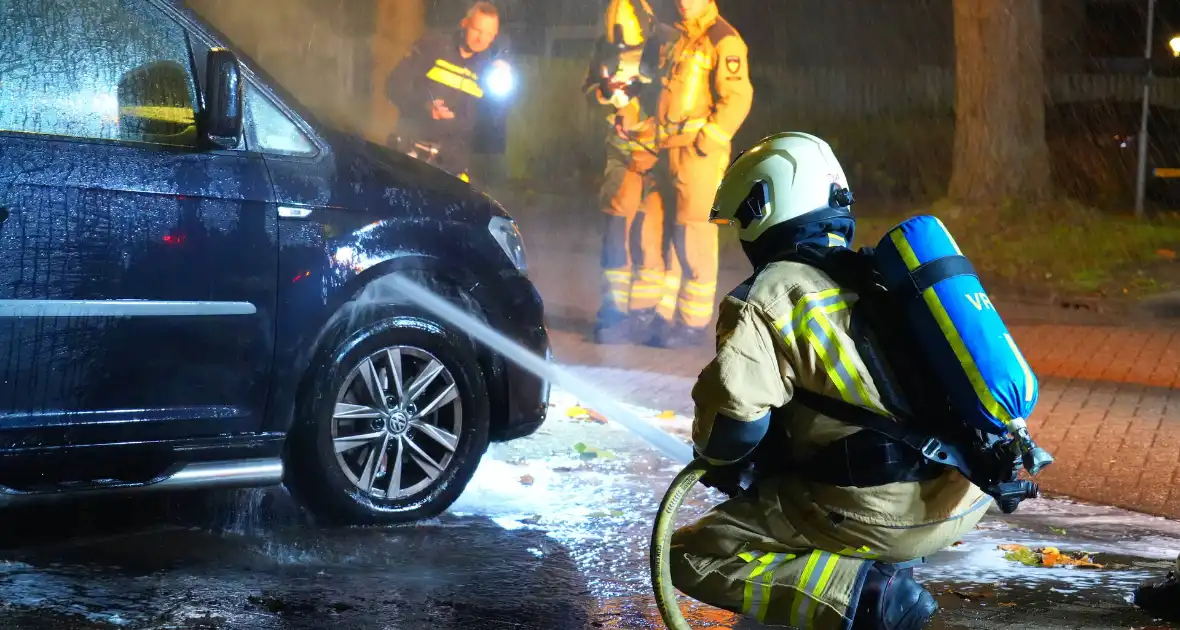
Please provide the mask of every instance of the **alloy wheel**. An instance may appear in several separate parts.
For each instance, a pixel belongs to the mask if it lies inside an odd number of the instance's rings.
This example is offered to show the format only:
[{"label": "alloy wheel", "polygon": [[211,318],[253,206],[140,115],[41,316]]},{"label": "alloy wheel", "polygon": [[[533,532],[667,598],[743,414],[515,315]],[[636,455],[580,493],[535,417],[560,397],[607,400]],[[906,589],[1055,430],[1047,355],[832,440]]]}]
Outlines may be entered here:
[{"label": "alloy wheel", "polygon": [[360,362],[346,378],[338,393],[331,425],[331,435],[338,463],[349,480],[362,492],[370,497],[389,500],[411,496],[424,490],[440,478],[453,462],[463,424],[462,403],[454,376],[437,357],[419,348],[396,346],[375,352]]}]

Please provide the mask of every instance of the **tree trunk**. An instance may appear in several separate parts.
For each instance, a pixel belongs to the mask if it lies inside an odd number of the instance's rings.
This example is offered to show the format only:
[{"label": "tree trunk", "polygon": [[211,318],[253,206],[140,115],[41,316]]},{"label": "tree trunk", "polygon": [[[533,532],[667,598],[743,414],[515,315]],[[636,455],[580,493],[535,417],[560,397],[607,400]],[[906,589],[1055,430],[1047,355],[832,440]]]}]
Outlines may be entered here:
[{"label": "tree trunk", "polygon": [[386,94],[386,81],[389,75],[425,29],[425,0],[377,0],[377,7],[372,46],[371,117],[368,134],[371,141],[384,144],[390,134],[394,132],[398,115],[397,109],[389,100]]},{"label": "tree trunk", "polygon": [[1043,22],[1041,0],[953,0],[956,53],[956,125],[953,168],[949,189],[951,199],[965,204],[998,206],[1011,201],[1035,202],[1049,197],[1052,182],[1045,134]]}]

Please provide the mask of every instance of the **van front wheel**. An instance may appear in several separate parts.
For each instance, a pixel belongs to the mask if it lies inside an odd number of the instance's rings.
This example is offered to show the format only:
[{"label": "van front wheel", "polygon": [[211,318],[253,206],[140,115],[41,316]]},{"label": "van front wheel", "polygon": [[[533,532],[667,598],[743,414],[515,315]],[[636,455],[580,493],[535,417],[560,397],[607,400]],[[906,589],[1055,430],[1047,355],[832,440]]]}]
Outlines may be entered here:
[{"label": "van front wheel", "polygon": [[453,504],[470,481],[488,445],[489,401],[475,350],[470,340],[420,314],[408,314],[385,318],[348,337],[316,373],[301,406],[307,414],[292,433],[287,468],[291,489],[313,512],[318,520],[346,524],[399,524],[435,517]]}]

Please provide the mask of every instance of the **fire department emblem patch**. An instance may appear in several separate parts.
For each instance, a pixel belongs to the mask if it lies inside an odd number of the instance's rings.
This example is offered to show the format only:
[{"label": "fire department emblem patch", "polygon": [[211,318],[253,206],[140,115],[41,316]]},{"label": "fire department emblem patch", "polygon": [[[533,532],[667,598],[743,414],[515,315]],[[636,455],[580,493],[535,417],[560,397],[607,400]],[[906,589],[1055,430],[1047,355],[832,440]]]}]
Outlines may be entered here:
[{"label": "fire department emblem patch", "polygon": [[740,56],[733,55],[726,57],[726,69],[732,74],[736,74],[740,71],[742,63]]}]

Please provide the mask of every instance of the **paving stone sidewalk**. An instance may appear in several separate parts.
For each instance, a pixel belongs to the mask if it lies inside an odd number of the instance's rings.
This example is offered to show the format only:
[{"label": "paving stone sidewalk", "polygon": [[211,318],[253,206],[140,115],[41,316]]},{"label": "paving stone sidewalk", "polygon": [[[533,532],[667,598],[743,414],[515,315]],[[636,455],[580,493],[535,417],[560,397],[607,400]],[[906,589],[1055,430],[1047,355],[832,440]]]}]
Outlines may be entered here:
[{"label": "paving stone sidewalk", "polygon": [[[1139,328],[1073,324],[1010,324],[1010,328],[1041,382],[1041,398],[1029,425],[1040,444],[1052,452],[1058,460],[1037,478],[1046,492],[1180,519],[1180,331],[1159,326]],[[537,254],[530,250],[532,275],[546,301],[557,361],[575,366],[630,403],[691,413],[689,395],[693,378],[710,358],[710,348],[671,351],[631,346],[597,346],[586,339],[596,305],[597,267],[595,258],[573,252],[542,251]],[[722,269],[719,287],[737,285],[744,276],[740,269]],[[1001,312],[1010,322],[1015,318],[1001,307]]]}]

